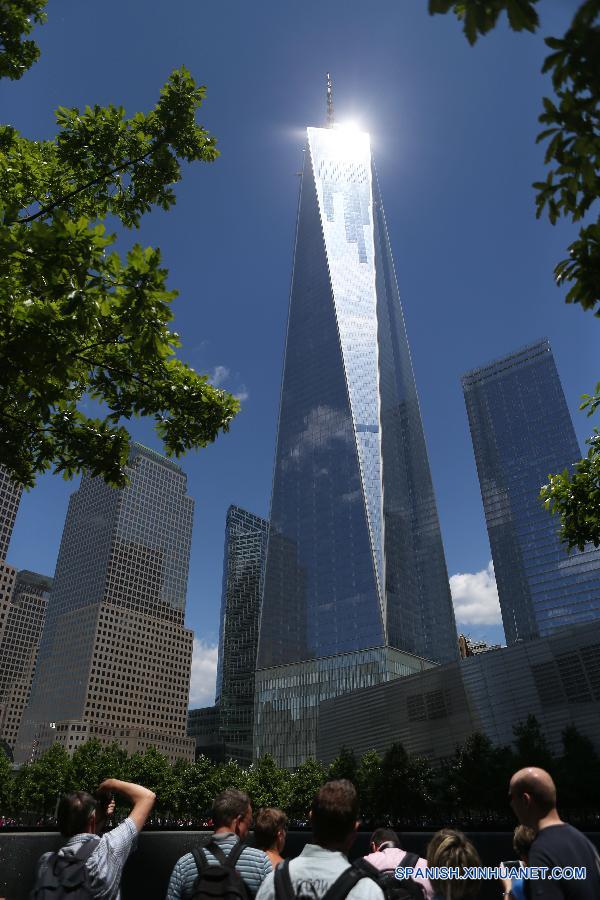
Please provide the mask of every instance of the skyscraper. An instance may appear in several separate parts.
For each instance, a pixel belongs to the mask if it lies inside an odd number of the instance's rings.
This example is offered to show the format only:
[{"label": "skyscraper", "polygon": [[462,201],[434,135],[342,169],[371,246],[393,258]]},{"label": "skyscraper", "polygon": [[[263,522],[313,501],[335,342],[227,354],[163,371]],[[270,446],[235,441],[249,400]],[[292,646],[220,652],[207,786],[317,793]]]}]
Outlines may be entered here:
[{"label": "skyscraper", "polygon": [[178,757],[193,759],[193,739],[185,737],[193,635],[183,624],[192,529],[193,501],[186,493],[186,475],[179,466],[152,450],[133,443],[127,467],[129,483],[123,490],[110,487],[100,478],[83,477],[79,489],[71,496],[41,642],[31,697],[20,728],[14,755],[17,762],[32,758],[58,739],[70,751],[92,735],[104,742],[116,741],[129,752],[142,751],[152,744],[174,761]]},{"label": "skyscraper", "polygon": [[600,550],[571,551],[570,555],[558,535],[559,522],[545,510],[539,499],[540,488],[550,474],[567,469],[582,456],[548,341],[542,340],[464,375],[462,381],[495,571],[506,639],[508,644],[545,636],[562,626],[600,618]]},{"label": "skyscraper", "polygon": [[256,696],[256,754],[271,752],[284,765],[294,766],[315,753],[319,700],[418,670],[425,665],[457,658],[457,638],[439,525],[411,361],[386,226],[367,134],[334,126],[308,129],[299,205],[271,509],[271,520],[260,631]]},{"label": "skyscraper", "polygon": [[15,485],[4,467],[0,465],[0,562],[4,561],[6,558],[11,537],[23,489],[21,485]]},{"label": "skyscraper", "polygon": [[21,569],[17,575],[5,618],[0,623],[0,737],[13,749],[23,713],[29,697],[52,579],[46,576]]},{"label": "skyscraper", "polygon": [[226,757],[246,764],[252,761],[254,694],[259,619],[267,541],[269,527],[267,521],[232,504],[227,511],[216,696],[219,720],[219,729]]}]

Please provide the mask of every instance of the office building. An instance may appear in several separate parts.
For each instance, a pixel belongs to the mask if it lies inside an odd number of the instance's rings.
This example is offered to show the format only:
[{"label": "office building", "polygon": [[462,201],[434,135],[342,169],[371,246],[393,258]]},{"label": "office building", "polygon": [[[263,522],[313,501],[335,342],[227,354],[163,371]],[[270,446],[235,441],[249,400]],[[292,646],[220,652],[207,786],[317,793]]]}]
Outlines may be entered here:
[{"label": "office building", "polygon": [[268,532],[268,521],[232,504],[227,512],[224,559],[216,696],[219,718],[219,728],[226,756],[243,764],[250,764],[252,760],[255,674],[257,654],[259,620]]},{"label": "office building", "polygon": [[23,489],[21,485],[15,485],[4,467],[0,465],[0,563],[6,559],[14,525]]},{"label": "office building", "polygon": [[367,134],[333,125],[327,128],[309,128],[301,183],[278,430],[256,682],[255,754],[271,753],[279,763],[293,768],[315,752],[319,701],[357,687],[398,677],[457,657],[457,638],[441,536],[414,378],[385,220]]},{"label": "office building", "polygon": [[375,686],[321,704],[317,758],[327,766],[337,756],[341,747],[352,749],[358,757],[372,749],[383,755],[394,743],[400,743],[407,752],[438,761],[452,757],[456,748],[475,732],[483,733],[497,746],[512,745],[515,739],[512,727],[525,722],[531,713],[535,716],[553,754],[562,754],[562,732],[571,725],[592,741],[600,753],[600,621],[560,630],[548,636],[495,651],[477,654],[461,661],[430,669],[420,674]]},{"label": "office building", "polygon": [[178,757],[194,759],[194,740],[185,736],[193,637],[193,633],[183,626],[192,528],[193,500],[186,494],[186,475],[178,465],[152,450],[135,443],[131,447],[127,468],[129,483],[123,490],[110,487],[101,478],[83,477],[79,489],[71,496],[46,616],[30,701],[24,714],[15,749],[17,763],[36,757],[57,739],[70,751],[93,736],[106,743],[116,741],[131,754],[153,745],[173,761]]},{"label": "office building", "polygon": [[508,644],[543,636],[567,625],[596,620],[600,617],[600,551],[590,546],[583,553],[576,550],[569,553],[558,536],[559,520],[548,513],[539,499],[540,489],[550,474],[568,469],[582,457],[548,340],[542,340],[467,374],[462,380],[495,572],[506,640]]},{"label": "office building", "polygon": [[188,710],[187,721],[187,735],[195,740],[195,758],[197,759],[201,756],[205,756],[212,762],[216,764],[224,762],[226,758],[225,746],[220,733],[220,724],[219,709],[218,705]]},{"label": "office building", "polygon": [[482,653],[501,649],[501,644],[488,644],[484,639],[474,639],[467,635],[459,634],[459,654],[462,659]]},{"label": "office building", "polygon": [[46,576],[21,569],[17,574],[5,617],[0,627],[0,739],[4,740],[10,748],[14,747],[20,723],[30,692],[52,579]]}]

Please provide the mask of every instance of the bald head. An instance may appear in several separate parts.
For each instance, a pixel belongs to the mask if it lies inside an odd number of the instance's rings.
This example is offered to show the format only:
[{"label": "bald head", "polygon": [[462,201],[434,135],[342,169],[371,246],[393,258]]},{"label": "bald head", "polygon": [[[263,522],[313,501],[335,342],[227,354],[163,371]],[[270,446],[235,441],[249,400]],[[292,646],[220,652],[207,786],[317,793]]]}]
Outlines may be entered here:
[{"label": "bald head", "polygon": [[529,767],[520,770],[513,775],[510,782],[510,795],[512,807],[522,824],[533,826],[556,810],[557,797],[555,784],[549,773],[541,768]]}]

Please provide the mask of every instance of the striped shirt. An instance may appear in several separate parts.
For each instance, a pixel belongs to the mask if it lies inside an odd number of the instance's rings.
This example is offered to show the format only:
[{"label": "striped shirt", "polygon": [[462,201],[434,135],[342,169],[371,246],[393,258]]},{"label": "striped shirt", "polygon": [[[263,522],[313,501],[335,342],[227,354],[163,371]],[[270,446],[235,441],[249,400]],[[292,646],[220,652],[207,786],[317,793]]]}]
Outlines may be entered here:
[{"label": "striped shirt", "polygon": [[[97,842],[97,846],[85,863],[94,900],[120,900],[120,885],[123,868],[128,857],[135,844],[138,832],[132,818],[128,818],[113,830],[107,832],[100,838],[95,835],[83,833],[71,837],[65,846],[58,851],[61,856],[77,852],[86,841],[92,840]],[[52,853],[45,853],[40,860],[38,870],[38,878],[42,875],[49,863]]]},{"label": "striped shirt", "polygon": [[[253,896],[257,891],[264,879],[272,870],[271,862],[263,851],[247,846],[243,851],[235,867]],[[165,900],[189,900],[198,872],[194,858],[191,853],[187,853],[178,860],[172,872]],[[227,856],[238,842],[238,837],[233,833],[222,833],[212,837]],[[202,848],[210,865],[217,865],[218,861],[208,850]]]}]

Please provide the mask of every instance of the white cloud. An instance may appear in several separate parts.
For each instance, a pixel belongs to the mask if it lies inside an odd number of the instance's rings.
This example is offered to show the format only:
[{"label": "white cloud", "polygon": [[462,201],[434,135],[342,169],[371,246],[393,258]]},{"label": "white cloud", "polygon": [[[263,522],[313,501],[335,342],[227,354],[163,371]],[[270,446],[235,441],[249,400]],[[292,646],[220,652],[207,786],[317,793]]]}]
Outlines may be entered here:
[{"label": "white cloud", "polygon": [[216,682],[218,646],[209,644],[194,638],[189,702],[192,708],[209,706],[214,703]]},{"label": "white cloud", "polygon": [[241,402],[245,402],[249,397],[249,393],[245,385],[243,383],[237,392],[232,395]]},{"label": "white cloud", "polygon": [[459,573],[451,576],[449,580],[456,618],[459,623],[467,625],[498,625],[502,621],[493,564],[491,560],[486,569],[473,573]]},{"label": "white cloud", "polygon": [[226,367],[221,365],[215,367],[209,377],[210,383],[215,387],[219,387],[226,381],[230,374],[230,370]]},{"label": "white cloud", "polygon": [[[218,365],[213,370],[209,376],[209,382],[215,387],[224,388],[233,394],[235,398],[242,402],[246,401],[250,396],[245,384],[240,382],[239,377],[239,373],[231,373],[231,371],[227,366]],[[229,387],[225,388],[225,384],[230,378],[234,385],[237,383],[237,388]]]}]

